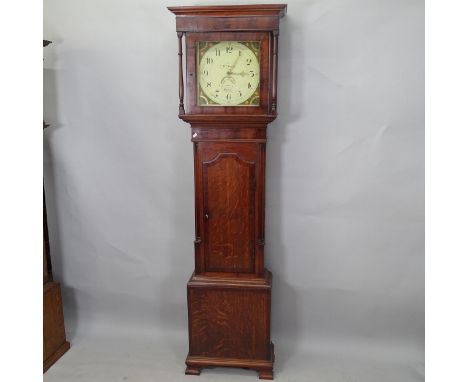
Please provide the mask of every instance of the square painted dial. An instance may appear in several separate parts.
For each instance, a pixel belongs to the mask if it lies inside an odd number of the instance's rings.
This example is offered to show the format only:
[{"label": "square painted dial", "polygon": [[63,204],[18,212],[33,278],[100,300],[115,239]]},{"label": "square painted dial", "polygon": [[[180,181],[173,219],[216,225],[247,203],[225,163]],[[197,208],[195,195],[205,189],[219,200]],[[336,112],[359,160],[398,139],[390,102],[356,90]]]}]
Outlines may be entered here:
[{"label": "square painted dial", "polygon": [[232,41],[204,42],[200,41],[197,45],[197,58],[198,106],[260,106],[260,41]]}]

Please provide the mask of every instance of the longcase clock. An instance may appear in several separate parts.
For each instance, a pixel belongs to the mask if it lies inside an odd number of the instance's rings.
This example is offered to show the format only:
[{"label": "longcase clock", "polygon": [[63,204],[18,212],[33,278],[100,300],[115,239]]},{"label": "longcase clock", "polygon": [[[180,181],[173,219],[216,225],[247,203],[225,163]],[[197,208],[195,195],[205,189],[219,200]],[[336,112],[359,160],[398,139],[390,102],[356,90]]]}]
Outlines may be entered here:
[{"label": "longcase clock", "polygon": [[[264,266],[266,128],[277,116],[277,75],[279,22],[286,12],[286,4],[269,5],[168,7],[175,14],[179,53],[179,117],[190,124],[194,153],[195,211],[195,269],[187,285],[189,325],[189,351],[186,361],[186,374],[199,375],[202,368],[219,366],[247,368],[257,370],[261,379],[273,379],[274,348],[270,338],[270,318],[272,275]],[[186,89],[184,85],[183,60],[183,44],[184,36],[186,57]],[[184,89],[188,95],[184,101]]]}]

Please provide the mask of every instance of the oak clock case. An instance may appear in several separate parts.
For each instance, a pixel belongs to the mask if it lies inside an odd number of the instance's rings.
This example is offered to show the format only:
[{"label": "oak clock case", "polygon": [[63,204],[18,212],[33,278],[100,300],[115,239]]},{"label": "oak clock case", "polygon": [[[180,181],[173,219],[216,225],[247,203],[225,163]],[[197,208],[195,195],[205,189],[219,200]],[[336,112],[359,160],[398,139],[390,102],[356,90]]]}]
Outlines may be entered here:
[{"label": "oak clock case", "polygon": [[[261,379],[273,379],[274,347],[270,337],[270,325],[272,273],[264,267],[266,131],[268,124],[277,117],[277,74],[279,22],[286,12],[286,4],[267,5],[168,7],[176,16],[179,57],[179,118],[190,124],[194,154],[195,213],[195,269],[187,285],[189,351],[186,360],[186,374],[197,375],[206,367],[236,367],[257,370]],[[186,74],[183,71],[183,45],[185,41]]]}]

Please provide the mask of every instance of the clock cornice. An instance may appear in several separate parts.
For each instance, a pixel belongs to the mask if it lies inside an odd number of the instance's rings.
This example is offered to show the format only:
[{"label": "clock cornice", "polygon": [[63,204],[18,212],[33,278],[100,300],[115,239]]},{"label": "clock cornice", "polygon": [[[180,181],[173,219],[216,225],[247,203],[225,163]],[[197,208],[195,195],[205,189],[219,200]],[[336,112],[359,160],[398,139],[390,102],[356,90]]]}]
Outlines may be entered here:
[{"label": "clock cornice", "polygon": [[[177,32],[194,32],[253,31],[270,31],[279,29],[279,21],[286,13],[287,4],[266,4],[262,5],[234,5],[212,6],[190,6],[168,7],[169,10],[176,15],[176,28]],[[235,23],[230,21],[236,19]]]},{"label": "clock cornice", "polygon": [[281,18],[286,14],[287,4],[263,4],[259,5],[230,5],[208,6],[184,6],[168,7],[168,9],[177,16],[207,16],[220,17],[224,16],[228,17],[237,16],[277,16]]}]

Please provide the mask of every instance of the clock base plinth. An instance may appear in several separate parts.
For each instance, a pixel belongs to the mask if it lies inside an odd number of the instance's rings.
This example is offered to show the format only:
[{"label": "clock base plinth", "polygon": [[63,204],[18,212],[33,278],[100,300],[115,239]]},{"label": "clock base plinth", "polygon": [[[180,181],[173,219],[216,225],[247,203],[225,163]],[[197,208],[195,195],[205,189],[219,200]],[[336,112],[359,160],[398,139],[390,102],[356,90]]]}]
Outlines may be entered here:
[{"label": "clock base plinth", "polygon": [[265,276],[261,278],[233,277],[212,277],[193,274],[187,286],[189,318],[189,353],[186,360],[186,374],[198,375],[201,368],[216,367],[232,367],[258,370],[260,379],[273,379],[273,368],[274,356],[273,345],[270,340],[271,275],[269,271],[265,269]]},{"label": "clock base plinth", "polygon": [[68,351],[70,347],[70,343],[66,341],[64,323],[62,304],[60,284],[50,281],[43,285],[43,372],[45,373],[64,353]]},{"label": "clock base plinth", "polygon": [[185,374],[190,375],[200,375],[201,369],[206,368],[221,367],[240,368],[258,371],[259,379],[268,380],[273,380],[274,348],[273,343],[270,343],[270,360],[241,359],[231,358],[207,357],[200,357],[188,355],[186,361],[187,368],[186,369]]}]

